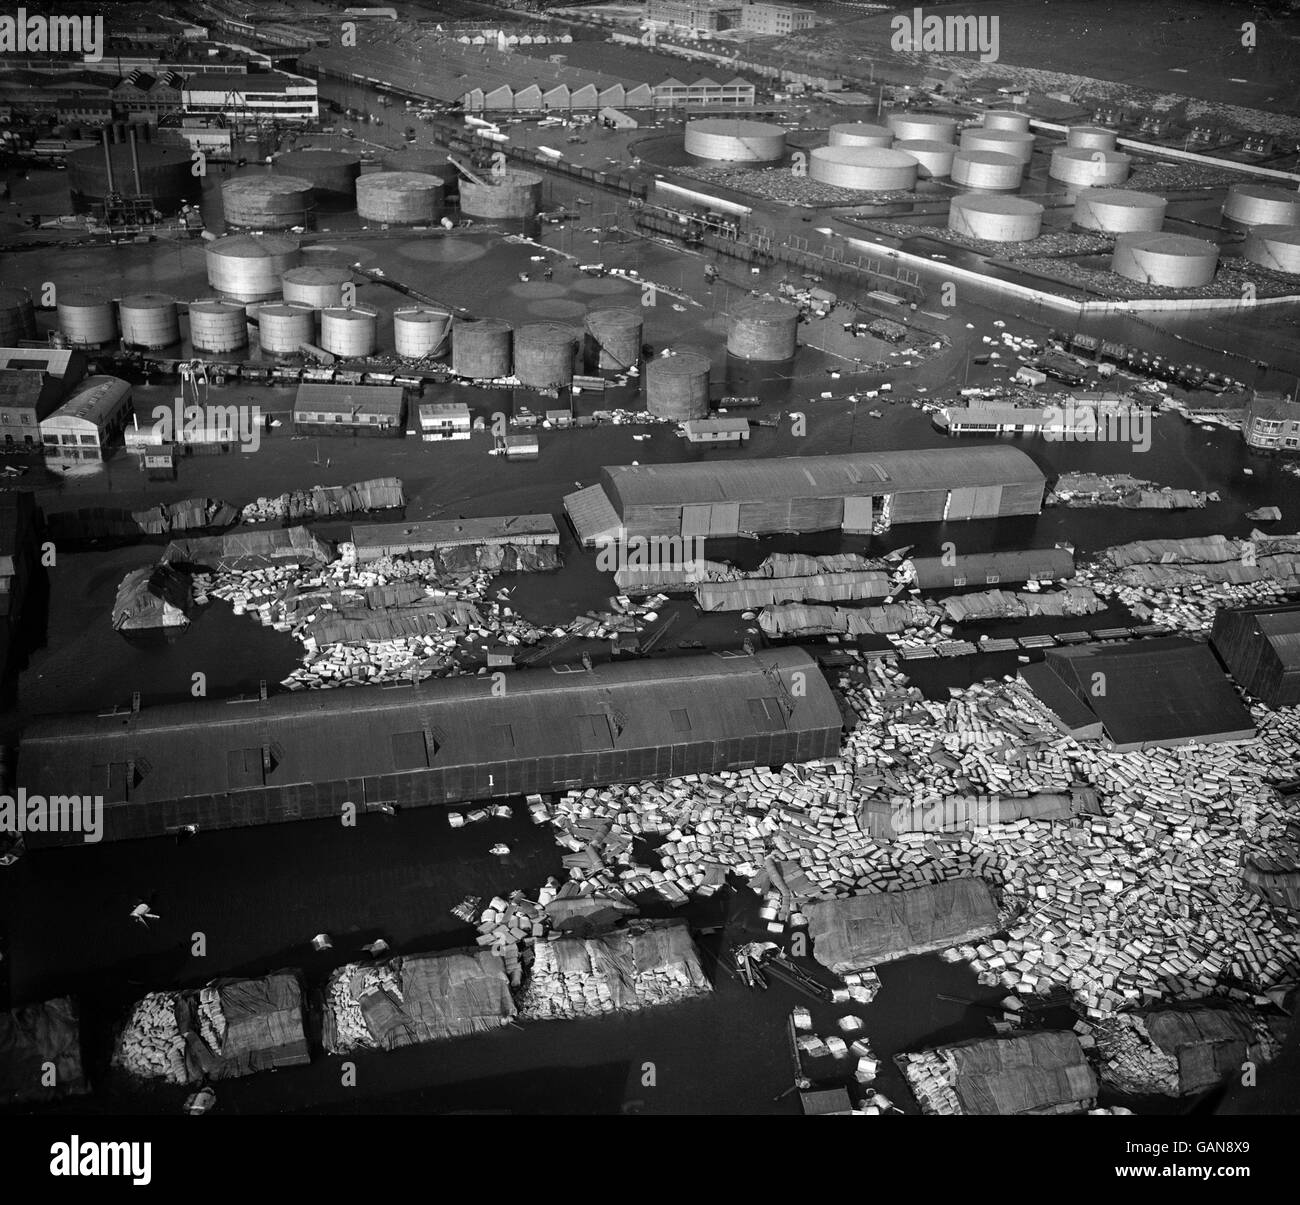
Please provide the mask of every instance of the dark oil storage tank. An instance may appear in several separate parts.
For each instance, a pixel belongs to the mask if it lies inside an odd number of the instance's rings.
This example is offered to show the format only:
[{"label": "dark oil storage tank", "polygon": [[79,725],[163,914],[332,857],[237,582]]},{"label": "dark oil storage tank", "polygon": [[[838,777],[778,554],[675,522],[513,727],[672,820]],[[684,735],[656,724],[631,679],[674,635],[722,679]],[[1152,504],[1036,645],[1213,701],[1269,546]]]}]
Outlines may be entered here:
[{"label": "dark oil storage tank", "polygon": [[360,173],[360,160],[358,156],[344,152],[323,150],[286,151],[274,160],[275,173],[292,176],[308,181],[313,187],[320,203],[335,207],[341,204],[350,205],[355,201],[356,182]]},{"label": "dark oil storage tank", "polygon": [[206,299],[190,303],[188,309],[190,342],[194,350],[222,353],[246,348],[249,341],[246,309],[242,304],[218,299]]},{"label": "dark oil storage tank", "polygon": [[740,302],[733,309],[728,327],[727,352],[740,359],[766,361],[787,361],[795,355],[797,344],[797,325],[799,312],[796,307],[774,300],[755,298]]},{"label": "dark oil storage tank", "polygon": [[707,357],[692,351],[678,354],[661,355],[647,362],[645,370],[647,409],[652,415],[677,420],[697,419],[707,417],[709,410],[709,384],[710,362]]},{"label": "dark oil storage tank", "polygon": [[357,215],[364,220],[396,225],[418,225],[435,221],[444,204],[444,185],[441,177],[431,174],[406,171],[391,171],[365,174],[357,180]]},{"label": "dark oil storage tank", "polygon": [[119,304],[119,322],[122,341],[128,346],[156,349],[168,347],[180,341],[179,311],[175,299],[168,295],[156,294],[138,294],[122,298]]},{"label": "dark oil storage tank", "polygon": [[342,305],[345,301],[345,286],[352,281],[352,272],[349,268],[320,265],[303,265],[287,270],[282,277],[282,293],[284,301],[302,304],[318,309]]},{"label": "dark oil storage tank", "polygon": [[237,229],[285,230],[296,226],[309,227],[314,219],[314,188],[308,180],[287,175],[262,173],[234,177],[223,182],[221,192],[224,218],[227,225]]},{"label": "dark oil storage tank", "polygon": [[439,354],[446,341],[451,329],[452,315],[448,312],[427,307],[415,307],[395,311],[393,316],[395,349],[398,356],[408,359],[421,359]]},{"label": "dark oil storage tank", "polygon": [[459,191],[461,212],[468,216],[489,219],[525,219],[535,217],[540,207],[542,178],[534,173],[508,169],[503,174],[486,174],[482,184],[465,179],[460,182]]},{"label": "dark oil storage tank", "polygon": [[1295,275],[1300,273],[1300,226],[1263,225],[1253,227],[1247,238],[1243,256],[1249,261],[1278,272]]},{"label": "dark oil storage tank", "polygon": [[1214,277],[1220,249],[1213,243],[1183,235],[1164,233],[1131,233],[1117,236],[1111,267],[1114,272],[1129,279],[1156,286],[1179,289],[1196,288],[1209,283]]},{"label": "dark oil storage tank", "polygon": [[452,370],[455,375],[472,379],[484,380],[504,378],[511,374],[512,327],[504,321],[489,318],[478,320],[456,320],[453,327],[452,340]]},{"label": "dark oil storage tank", "polygon": [[552,323],[536,323],[521,326],[515,331],[513,343],[514,374],[523,385],[535,388],[553,388],[571,385],[577,336],[572,328]]},{"label": "dark oil storage tank", "polygon": [[316,340],[316,311],[302,304],[272,302],[258,307],[256,314],[259,345],[264,353],[279,356],[291,356],[300,353],[303,344],[314,344]]},{"label": "dark oil storage tank", "polygon": [[621,307],[590,311],[585,318],[585,359],[589,371],[625,371],[638,364],[641,354],[643,331],[642,317],[638,312]]},{"label": "dark oil storage tank", "polygon": [[86,148],[67,155],[67,180],[74,212],[85,212],[100,205],[110,193],[126,196],[144,195],[150,197],[154,208],[165,214],[174,214],[185,200],[199,200],[202,180],[192,174],[191,152],[186,148],[160,144],[123,141],[109,146]]},{"label": "dark oil storage tank", "polygon": [[281,290],[281,277],[288,270],[299,265],[301,258],[300,245],[296,239],[279,234],[251,235],[229,235],[206,245],[205,254],[208,283],[223,296],[242,301],[256,301],[279,297]]},{"label": "dark oil storage tank", "polygon": [[37,331],[34,306],[31,296],[25,288],[20,287],[0,286],[0,345],[12,346],[22,339],[35,339]]},{"label": "dark oil storage tank", "polygon": [[97,292],[79,292],[59,290],[57,297],[58,328],[72,346],[93,348],[116,342],[119,332],[116,303],[110,298]]},{"label": "dark oil storage tank", "polygon": [[1241,225],[1300,225],[1300,193],[1275,186],[1255,184],[1235,184],[1230,189],[1222,211],[1224,216]]}]

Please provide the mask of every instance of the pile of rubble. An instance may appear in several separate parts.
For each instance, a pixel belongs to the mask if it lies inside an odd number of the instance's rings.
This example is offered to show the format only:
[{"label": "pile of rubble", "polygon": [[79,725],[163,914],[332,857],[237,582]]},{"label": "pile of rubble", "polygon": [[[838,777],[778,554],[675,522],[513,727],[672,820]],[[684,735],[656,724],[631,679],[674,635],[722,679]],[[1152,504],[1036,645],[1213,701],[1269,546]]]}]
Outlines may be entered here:
[{"label": "pile of rubble", "polygon": [[1201,509],[1210,501],[1219,501],[1218,492],[1208,493],[1164,486],[1125,474],[1105,475],[1086,473],[1062,473],[1046,497],[1046,505],[1077,507],[1120,507],[1128,509]]},{"label": "pile of rubble", "polygon": [[332,1017],[334,1028],[327,1048],[332,1054],[378,1047],[366,1022],[360,1001],[377,993],[383,993],[395,1001],[402,1000],[399,978],[393,967],[387,963],[369,965],[350,963],[336,969],[329,977],[325,990],[324,1011]]}]

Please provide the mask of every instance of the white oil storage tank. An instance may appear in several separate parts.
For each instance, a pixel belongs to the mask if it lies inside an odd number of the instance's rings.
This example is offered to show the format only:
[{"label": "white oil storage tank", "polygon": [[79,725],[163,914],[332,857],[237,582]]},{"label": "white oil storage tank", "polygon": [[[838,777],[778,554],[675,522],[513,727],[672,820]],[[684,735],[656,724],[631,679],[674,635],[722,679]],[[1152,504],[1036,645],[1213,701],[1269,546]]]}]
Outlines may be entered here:
[{"label": "white oil storage tank", "polygon": [[1012,110],[988,110],[983,116],[983,128],[990,130],[997,130],[1024,133],[1029,131],[1029,116],[1023,112]]},{"label": "white oil storage tank", "polygon": [[368,309],[341,307],[332,307],[320,311],[320,347],[332,354],[345,358],[359,358],[373,355],[377,348],[377,313]]},{"label": "white oil storage tank", "polygon": [[1052,179],[1081,187],[1092,187],[1121,184],[1128,178],[1131,166],[1131,157],[1123,152],[1077,147],[1056,147],[1052,153],[1049,168],[1049,175]]},{"label": "white oil storage tank", "polygon": [[870,147],[830,146],[815,149],[811,152],[808,174],[811,179],[820,183],[864,191],[906,191],[914,187],[918,172],[918,161],[905,152],[887,148]]},{"label": "white oil storage tank", "polygon": [[723,118],[707,118],[687,122],[683,145],[687,154],[700,159],[729,162],[773,162],[783,158],[786,150],[786,130],[782,126],[743,119]]},{"label": "white oil storage tank", "polygon": [[1300,226],[1262,225],[1252,228],[1247,238],[1244,253],[1245,258],[1249,261],[1271,270],[1292,275],[1300,274]]},{"label": "white oil storage tank", "polygon": [[1067,133],[1067,147],[1081,149],[1095,149],[1111,151],[1116,150],[1117,140],[1117,131],[1103,127],[1088,125],[1069,126]]},{"label": "white oil storage tank", "polygon": [[223,182],[221,192],[224,218],[227,226],[236,229],[269,230],[284,230],[299,226],[309,227],[314,219],[314,191],[311,182],[297,177],[275,174],[255,174],[234,177]]},{"label": "white oil storage tank", "polygon": [[894,132],[886,126],[866,123],[840,123],[830,126],[828,133],[828,145],[833,146],[889,147],[894,139]]},{"label": "white oil storage tank", "polygon": [[427,307],[414,307],[395,311],[393,316],[395,349],[398,356],[408,359],[420,359],[441,354],[444,350],[451,329],[452,315],[448,312]]},{"label": "white oil storage tank", "polygon": [[990,129],[974,128],[962,132],[960,143],[962,150],[979,151],[1008,154],[1023,164],[1028,164],[1032,158],[1034,147],[1034,135],[1022,131],[994,128]]},{"label": "white oil storage tank", "polygon": [[230,352],[247,347],[249,341],[247,315],[243,304],[217,299],[205,299],[189,303],[188,310],[190,344],[194,350],[218,353]]},{"label": "white oil storage tank", "polygon": [[1073,221],[1078,227],[1110,233],[1147,232],[1159,231],[1163,225],[1167,204],[1164,198],[1156,195],[1131,190],[1102,188],[1086,188],[1079,191],[1075,199]]},{"label": "white oil storage tank", "polygon": [[287,270],[282,277],[282,300],[309,306],[318,310],[346,303],[345,288],[352,280],[352,272],[349,268],[324,265],[304,265]]},{"label": "white oil storage tank", "polygon": [[893,133],[896,140],[922,140],[955,143],[957,122],[955,118],[941,114],[920,113],[903,111],[890,113],[886,117],[886,123]]},{"label": "white oil storage tank", "polygon": [[1022,242],[1036,238],[1041,230],[1043,206],[1036,202],[1016,196],[975,194],[954,197],[950,204],[948,226],[953,233],[974,239],[998,242]]},{"label": "white oil storage tank", "polygon": [[951,175],[956,148],[954,144],[936,140],[922,139],[906,139],[894,142],[893,149],[907,153],[918,161],[918,177],[941,179]]},{"label": "white oil storage tank", "polygon": [[1014,190],[1020,186],[1024,172],[1024,162],[1011,155],[991,151],[961,150],[954,155],[951,171],[951,179],[954,184],[967,188],[1004,191]]},{"label": "white oil storage tank", "polygon": [[1120,234],[1116,240],[1111,267],[1115,273],[1132,280],[1155,286],[1178,289],[1196,288],[1207,284],[1214,278],[1219,250],[1215,244],[1188,236],[1166,233],[1148,233]]},{"label": "white oil storage tank", "polygon": [[1224,216],[1241,225],[1300,225],[1300,193],[1279,187],[1253,184],[1235,184],[1230,188],[1222,211]]},{"label": "white oil storage tank", "polygon": [[148,349],[159,349],[171,346],[180,341],[179,311],[175,299],[167,295],[145,293],[122,298],[119,304],[119,323],[123,343],[130,347],[140,347]]},{"label": "white oil storage tank", "polygon": [[442,211],[444,203],[444,184],[440,176],[412,171],[385,171],[363,175],[358,179],[356,188],[358,216],[364,220],[394,225],[418,225],[433,222]]},{"label": "white oil storage tank", "polygon": [[119,332],[116,306],[112,299],[97,293],[60,290],[57,295],[58,328],[71,346],[93,348],[116,342]]},{"label": "white oil storage tank", "polygon": [[285,235],[268,234],[264,235],[231,235],[209,243],[204,250],[209,285],[223,296],[246,302],[270,299],[280,295],[282,274],[301,263],[301,251],[297,240]]},{"label": "white oil storage tank", "polygon": [[316,311],[308,306],[296,303],[273,302],[258,306],[255,317],[258,325],[258,337],[259,345],[264,353],[275,356],[291,356],[299,354],[304,344],[314,344],[316,340]]}]

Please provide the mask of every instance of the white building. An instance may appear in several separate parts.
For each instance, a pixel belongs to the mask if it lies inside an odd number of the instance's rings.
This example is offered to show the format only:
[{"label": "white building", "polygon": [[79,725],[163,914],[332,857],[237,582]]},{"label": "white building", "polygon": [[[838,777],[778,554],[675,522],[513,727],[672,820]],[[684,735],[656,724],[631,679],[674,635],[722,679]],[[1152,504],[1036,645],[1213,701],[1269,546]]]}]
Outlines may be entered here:
[{"label": "white building", "polygon": [[133,412],[131,387],[128,382],[112,376],[98,375],[87,378],[74,390],[61,406],[39,423],[41,438],[46,458],[73,461],[97,461],[106,459],[111,447],[120,441]]},{"label": "white building", "polygon": [[467,440],[471,438],[472,420],[468,406],[464,403],[432,403],[419,405],[418,410],[421,436],[424,441],[450,440]]},{"label": "white building", "polygon": [[240,74],[205,73],[188,77],[182,89],[182,106],[185,113],[193,116],[220,115],[229,121],[307,123],[319,119],[318,86],[315,80],[282,72]]}]

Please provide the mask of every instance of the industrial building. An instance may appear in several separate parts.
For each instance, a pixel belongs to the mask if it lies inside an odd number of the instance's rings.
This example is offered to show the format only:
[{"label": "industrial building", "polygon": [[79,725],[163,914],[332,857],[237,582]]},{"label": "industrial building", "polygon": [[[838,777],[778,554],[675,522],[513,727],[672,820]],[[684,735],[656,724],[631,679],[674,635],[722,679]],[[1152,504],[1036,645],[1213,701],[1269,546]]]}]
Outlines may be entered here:
[{"label": "industrial building", "polygon": [[1079,739],[1102,739],[1117,751],[1250,739],[1255,734],[1254,722],[1207,645],[1179,636],[1117,644],[1099,643],[1047,650],[1044,662],[1023,667],[1019,675],[1065,731]]},{"label": "industrial building", "polygon": [[1262,605],[1218,609],[1210,638],[1212,646],[1239,686],[1250,695],[1273,708],[1300,705],[1300,602],[1283,605]]},{"label": "industrial building", "polygon": [[973,587],[1032,581],[1060,581],[1073,578],[1075,573],[1073,554],[1065,547],[986,553],[968,553],[952,557],[912,557],[904,564],[914,585],[921,590]]},{"label": "industrial building", "polygon": [[[159,836],[191,824],[205,830],[339,816],[349,803],[359,811],[453,803],[836,757],[843,723],[837,701],[814,660],[801,648],[785,648],[756,655],[710,654],[620,663],[567,672],[544,669],[513,672],[506,693],[495,694],[491,677],[435,679],[407,688],[372,688],[277,695],[261,700],[189,703],[108,714],[38,718],[23,734],[17,778],[33,793],[103,795],[105,840]],[[31,834],[30,843],[80,841],[80,834]]]},{"label": "industrial building", "polygon": [[951,436],[1003,434],[1039,434],[1061,439],[1073,433],[1090,433],[1098,430],[1096,409],[1086,405],[1040,407],[993,402],[946,407],[936,412],[933,420],[936,426]]},{"label": "industrial building", "polygon": [[748,442],[750,435],[749,420],[742,418],[721,417],[713,419],[689,420],[681,423],[681,429],[688,442],[694,444],[724,444],[737,445]]},{"label": "industrial building", "polygon": [[554,519],[550,514],[518,514],[513,515],[404,523],[353,525],[352,536],[357,560],[363,563],[391,556],[418,556],[450,548],[496,545],[560,547],[560,534]]},{"label": "industrial building", "polygon": [[256,73],[204,73],[188,76],[182,89],[182,108],[186,114],[194,116],[218,116],[229,122],[272,121],[295,124],[305,124],[319,119],[318,87],[315,80],[283,72],[276,71]]},{"label": "industrial building", "polygon": [[617,536],[733,537],[741,533],[810,532],[835,529],[869,533],[878,519],[901,523],[1039,514],[1046,478],[1025,453],[1005,446],[958,450],[918,450],[683,464],[604,466],[598,484],[565,496],[565,509],[584,547]]},{"label": "industrial building", "polygon": [[646,7],[646,19],[652,24],[699,33],[712,33],[740,27],[743,5],[740,0],[648,0]]},{"label": "industrial building", "polygon": [[301,434],[359,434],[377,436],[399,436],[403,433],[406,405],[404,388],[392,386],[363,386],[305,383],[298,386],[293,407],[293,423],[295,432]]},{"label": "industrial building", "polygon": [[419,404],[418,408],[419,426],[422,439],[426,441],[453,440],[468,440],[472,435],[472,418],[468,407],[465,403],[447,402]]},{"label": "industrial building", "polygon": [[89,377],[76,387],[62,404],[38,424],[46,458],[73,461],[99,461],[105,459],[114,445],[120,443],[125,428],[132,415],[132,391],[129,383],[113,376],[99,375]]},{"label": "industrial building", "polygon": [[40,423],[57,409],[75,386],[85,377],[86,357],[77,350],[0,347],[0,436],[6,449],[25,446],[34,447],[40,445]]},{"label": "industrial building", "polygon": [[1300,401],[1278,393],[1267,393],[1256,389],[1246,407],[1243,422],[1243,437],[1248,447],[1262,451],[1300,451]]},{"label": "industrial building", "polygon": [[813,28],[817,16],[812,9],[780,4],[757,2],[744,4],[740,11],[740,27],[743,31],[761,35],[782,35]]}]

